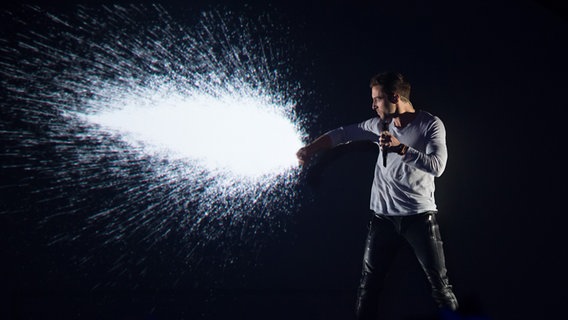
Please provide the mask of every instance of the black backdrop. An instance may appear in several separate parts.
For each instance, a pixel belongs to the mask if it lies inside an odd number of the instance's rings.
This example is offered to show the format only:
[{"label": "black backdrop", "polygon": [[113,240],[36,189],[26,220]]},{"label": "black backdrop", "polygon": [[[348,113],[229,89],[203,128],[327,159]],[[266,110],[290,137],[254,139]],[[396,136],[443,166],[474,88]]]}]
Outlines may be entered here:
[{"label": "black backdrop", "polygon": [[[437,196],[450,276],[461,303],[475,314],[498,319],[533,319],[564,315],[562,296],[566,255],[562,235],[567,221],[563,207],[565,173],[563,119],[565,115],[565,83],[568,26],[563,8],[535,1],[406,1],[344,2],[283,1],[266,3],[222,3],[236,11],[278,13],[282,21],[289,21],[292,36],[304,49],[293,58],[299,79],[311,93],[305,97],[300,112],[319,116],[306,130],[313,137],[340,125],[360,121],[370,116],[368,80],[372,74],[385,70],[398,70],[406,74],[413,84],[412,100],[414,105],[438,115],[446,124],[450,157],[445,174],[437,180]],[[174,289],[160,284],[164,276],[179,270],[172,252],[145,260],[160,272],[152,276],[119,280],[130,285],[94,290],[87,284],[97,283],[97,273],[82,274],[66,263],[66,252],[53,252],[41,242],[43,237],[25,231],[26,219],[8,212],[0,216],[2,232],[2,313],[9,319],[347,319],[351,318],[367,219],[369,192],[377,151],[368,145],[354,145],[329,152],[308,174],[302,189],[309,201],[288,221],[287,232],[263,240],[262,249],[242,248],[243,260],[254,255],[255,263],[238,262],[227,266],[208,265],[208,269],[184,278]],[[436,313],[420,269],[408,251],[400,256],[389,281],[384,310],[385,319],[431,319]],[[163,6],[181,18],[211,7],[209,2],[165,2]],[[72,10],[72,4],[39,3],[53,10]],[[18,198],[2,199],[5,208],[18,207]],[[30,208],[40,208],[42,204],[27,203]],[[131,283],[140,282],[139,289],[132,289]],[[3,25],[3,30],[13,32],[10,26]],[[3,177],[10,172],[3,166]]]}]

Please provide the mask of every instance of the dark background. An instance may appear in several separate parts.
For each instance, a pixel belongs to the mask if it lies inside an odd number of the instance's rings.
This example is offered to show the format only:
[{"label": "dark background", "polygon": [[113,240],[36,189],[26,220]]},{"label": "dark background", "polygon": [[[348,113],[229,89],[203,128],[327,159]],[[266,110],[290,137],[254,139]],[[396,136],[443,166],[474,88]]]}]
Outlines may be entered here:
[{"label": "dark background", "polygon": [[[567,34],[566,6],[546,1],[401,1],[284,1],[263,3],[217,2],[239,12],[270,12],[289,22],[294,42],[304,48],[293,57],[299,80],[308,91],[299,109],[304,115],[317,114],[318,118],[307,129],[312,138],[339,125],[359,122],[371,116],[368,80],[374,73],[395,69],[405,74],[413,85],[411,99],[416,107],[438,115],[446,124],[449,159],[445,174],[437,180],[437,199],[450,279],[464,308],[462,318],[468,314],[497,319],[525,319],[564,318],[565,257],[565,168],[563,119],[566,113]],[[10,215],[2,215],[2,318],[15,319],[352,319],[368,216],[367,210],[376,149],[366,145],[351,145],[326,154],[307,173],[301,189],[307,201],[287,223],[287,232],[259,240],[263,249],[240,248],[242,257],[237,263],[220,265],[207,264],[170,289],[163,280],[181,268],[165,244],[164,253],[145,260],[157,271],[154,277],[123,277],[111,288],[92,289],[97,272],[81,273],[65,263],[66,252],[55,252],[41,243],[41,237],[18,230],[26,224]],[[402,253],[394,267],[383,300],[382,319],[436,319],[436,311],[420,268],[408,250]],[[213,3],[202,1],[188,3],[171,1],[162,5],[184,17],[209,8]],[[52,9],[71,10],[73,5],[53,2],[40,4]],[[247,263],[248,257],[254,256],[254,263]]]}]

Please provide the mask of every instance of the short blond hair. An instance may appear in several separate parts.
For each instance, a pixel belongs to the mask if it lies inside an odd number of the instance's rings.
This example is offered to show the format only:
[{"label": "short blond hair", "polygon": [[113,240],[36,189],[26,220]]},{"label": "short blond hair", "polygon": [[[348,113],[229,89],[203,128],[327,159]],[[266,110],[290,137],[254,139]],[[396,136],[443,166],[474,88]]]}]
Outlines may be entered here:
[{"label": "short blond hair", "polygon": [[403,100],[410,101],[410,96],[411,86],[410,84],[401,73],[395,72],[385,72],[374,75],[371,79],[370,84],[371,88],[375,86],[380,85],[386,94],[391,95],[398,94]]}]

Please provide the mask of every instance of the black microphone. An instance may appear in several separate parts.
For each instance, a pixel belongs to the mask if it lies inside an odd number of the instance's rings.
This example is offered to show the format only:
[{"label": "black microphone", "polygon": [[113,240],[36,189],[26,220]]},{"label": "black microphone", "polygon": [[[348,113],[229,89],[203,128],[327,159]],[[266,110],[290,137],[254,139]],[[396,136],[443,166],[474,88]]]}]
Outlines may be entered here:
[{"label": "black microphone", "polygon": [[[383,166],[386,167],[387,161],[388,152],[386,146],[383,146],[381,149],[383,162]],[[389,126],[390,122],[391,121],[383,120],[381,122],[381,136],[383,132],[387,132],[389,130]]]}]

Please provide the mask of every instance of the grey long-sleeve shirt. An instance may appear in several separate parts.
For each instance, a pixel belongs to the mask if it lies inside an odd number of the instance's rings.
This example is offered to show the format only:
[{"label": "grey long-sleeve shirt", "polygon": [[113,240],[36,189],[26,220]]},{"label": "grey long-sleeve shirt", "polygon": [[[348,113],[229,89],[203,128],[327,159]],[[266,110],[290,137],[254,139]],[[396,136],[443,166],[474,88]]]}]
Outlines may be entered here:
[{"label": "grey long-sleeve shirt", "polygon": [[[381,156],[377,160],[371,192],[370,207],[376,214],[391,215],[408,215],[437,210],[434,194],[435,190],[435,177],[440,177],[445,168],[448,156],[446,142],[446,132],[442,121],[437,117],[425,111],[416,111],[417,115],[415,119],[403,128],[397,128],[392,124],[388,130],[402,143],[409,147],[404,157],[392,152],[388,155],[387,166],[383,167]],[[378,144],[378,137],[380,133],[380,117],[375,117],[360,123],[338,128],[329,132],[334,147],[335,146],[353,141],[370,140]]]}]

